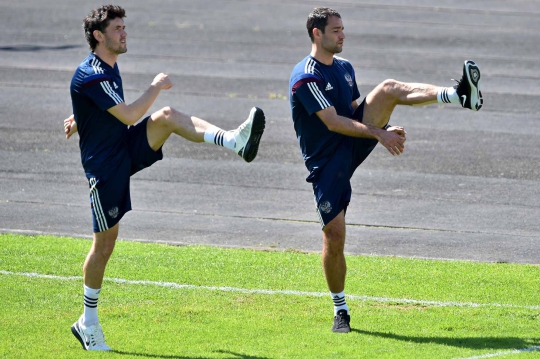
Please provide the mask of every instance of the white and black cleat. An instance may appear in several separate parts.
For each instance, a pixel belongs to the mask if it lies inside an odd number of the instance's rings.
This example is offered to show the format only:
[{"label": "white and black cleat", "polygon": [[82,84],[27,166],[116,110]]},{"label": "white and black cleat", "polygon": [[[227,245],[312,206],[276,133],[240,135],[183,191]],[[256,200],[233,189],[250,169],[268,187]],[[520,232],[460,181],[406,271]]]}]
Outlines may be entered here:
[{"label": "white and black cleat", "polygon": [[477,111],[481,109],[483,105],[483,100],[480,88],[481,75],[479,67],[476,63],[470,60],[465,60],[463,68],[463,75],[456,86],[454,86],[456,92],[459,97],[462,107]]},{"label": "white and black cleat", "polygon": [[235,152],[247,162],[252,162],[257,155],[260,141],[265,128],[265,117],[263,111],[259,108],[253,107],[250,112],[248,119],[236,129],[234,135],[236,143],[235,146]]},{"label": "white and black cleat", "polygon": [[108,351],[112,350],[105,342],[105,341],[101,325],[98,323],[94,325],[86,327],[82,323],[82,315],[78,321],[71,326],[71,330],[74,336],[78,339],[82,346],[84,350],[97,351]]}]

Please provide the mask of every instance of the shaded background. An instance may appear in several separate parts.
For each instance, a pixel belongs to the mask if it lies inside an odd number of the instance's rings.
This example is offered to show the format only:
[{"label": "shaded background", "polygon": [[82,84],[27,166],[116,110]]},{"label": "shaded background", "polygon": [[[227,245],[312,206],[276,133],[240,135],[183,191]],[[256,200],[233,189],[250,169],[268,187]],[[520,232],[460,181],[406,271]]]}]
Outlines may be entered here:
[{"label": "shaded background", "polygon": [[[118,58],[128,104],[138,98],[159,72],[169,73],[175,87],[161,93],[151,112],[168,105],[211,122],[225,129],[233,129],[245,120],[252,105],[264,109],[268,123],[256,161],[246,164],[233,152],[207,144],[193,144],[174,136],[164,147],[165,159],[132,178],[132,211],[123,218],[120,233],[122,239],[188,244],[320,251],[321,235],[310,188],[290,117],[288,83],[291,69],[312,50],[304,24],[314,6],[330,6],[341,12],[347,38],[341,55],[353,62],[362,97],[386,78],[451,86],[461,77],[463,60],[472,58],[481,66],[484,107],[478,114],[458,106],[400,107],[394,113],[391,124],[404,126],[409,133],[405,154],[395,158],[379,146],[353,176],[353,196],[347,215],[347,253],[530,263],[540,263],[539,153],[540,89],[540,9],[536,1],[405,1],[281,1],[277,0],[163,1],[133,0],[120,3],[127,11],[128,52]],[[16,2],[1,0],[0,11],[0,232],[48,233],[81,237],[92,236],[87,184],[80,162],[77,136],[66,142],[63,133],[63,120],[72,113],[68,87],[73,71],[89,52],[81,27],[83,17],[102,1],[61,0],[20,0]]]}]

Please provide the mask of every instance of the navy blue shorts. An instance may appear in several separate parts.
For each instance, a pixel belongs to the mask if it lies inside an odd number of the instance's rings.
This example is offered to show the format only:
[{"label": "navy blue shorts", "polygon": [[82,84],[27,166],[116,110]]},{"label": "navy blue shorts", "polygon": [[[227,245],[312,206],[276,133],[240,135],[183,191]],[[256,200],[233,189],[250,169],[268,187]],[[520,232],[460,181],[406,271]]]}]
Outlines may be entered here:
[{"label": "navy blue shorts", "polygon": [[[341,211],[345,211],[350,201],[352,192],[350,180],[355,170],[369,155],[377,145],[378,141],[374,139],[350,137],[344,137],[343,141],[337,148],[331,159],[329,159],[325,166],[314,171],[312,171],[306,180],[312,184],[317,212],[322,228],[337,216]],[[362,123],[363,112],[365,99],[358,107],[352,118]]]},{"label": "navy blue shorts", "polygon": [[163,158],[162,148],[155,152],[151,147],[148,142],[146,129],[149,116],[136,125],[132,126],[128,129],[128,150],[129,156],[125,156],[122,162],[115,171],[103,176],[88,179],[90,190],[90,199],[93,221],[93,229],[94,233],[106,231],[116,225],[127,212],[131,210],[130,187],[130,177],[137,172],[149,166]]}]

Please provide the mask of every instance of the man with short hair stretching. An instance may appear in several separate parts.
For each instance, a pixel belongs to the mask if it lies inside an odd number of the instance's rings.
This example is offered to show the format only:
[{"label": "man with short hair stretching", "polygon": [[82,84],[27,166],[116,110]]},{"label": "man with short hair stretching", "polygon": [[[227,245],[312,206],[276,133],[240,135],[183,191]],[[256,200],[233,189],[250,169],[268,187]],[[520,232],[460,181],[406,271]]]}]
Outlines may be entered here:
[{"label": "man with short hair stretching", "polygon": [[348,61],[335,55],[342,52],[345,35],[341,16],[337,11],[327,8],[316,8],[309,14],[306,26],[312,45],[312,52],[294,67],[290,79],[290,100],[293,122],[306,167],[309,171],[308,182],[312,183],[317,211],[322,228],[323,245],[322,262],[325,276],[334,304],[334,320],[332,331],[343,333],[350,332],[350,317],[345,298],[346,263],[344,254],[345,234],[345,213],[351,197],[350,179],[355,170],[368,156],[379,142],[393,155],[400,155],[405,149],[406,132],[403,127],[387,125],[396,105],[424,105],[432,103],[455,103],[474,111],[480,110],[483,103],[480,87],[480,69],[473,61],[465,61],[461,80],[453,87],[441,87],[417,83],[405,83],[394,80],[386,80],[380,84],[361,101],[353,67]]},{"label": "man with short hair stretching", "polygon": [[125,103],[121,78],[116,61],[119,55],[127,51],[125,27],[124,23],[125,11],[120,6],[106,5],[92,11],[84,20],[83,25],[86,39],[92,51],[76,70],[71,83],[71,92],[73,115],[63,122],[67,139],[78,130],[80,137],[81,160],[89,183],[94,235],[93,244],[84,262],[84,313],[72,327],[72,332],[86,350],[111,350],[105,341],[97,313],[98,296],[100,292],[106,266],[115,246],[121,218],[131,209],[130,192],[130,176],[163,158],[162,147],[168,138],[173,133],[193,142],[207,142],[226,147],[234,151],[246,161],[251,162],[257,154],[260,140],[265,126],[265,119],[262,109],[252,108],[247,120],[234,131],[225,131],[199,118],[187,115],[169,107],[161,109],[137,123],[153,104],[161,90],[171,89],[172,83],[166,74],[161,73],[156,76],[149,87],[138,99],[129,105]]}]

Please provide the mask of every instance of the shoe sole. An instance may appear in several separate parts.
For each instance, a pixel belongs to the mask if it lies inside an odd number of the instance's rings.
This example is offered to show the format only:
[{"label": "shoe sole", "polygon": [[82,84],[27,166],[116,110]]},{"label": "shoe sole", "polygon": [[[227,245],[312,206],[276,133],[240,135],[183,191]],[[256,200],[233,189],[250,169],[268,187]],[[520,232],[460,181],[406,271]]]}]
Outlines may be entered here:
[{"label": "shoe sole", "polygon": [[255,107],[255,112],[254,110],[253,116],[251,132],[250,136],[241,155],[244,160],[249,163],[254,160],[258,152],[260,140],[264,131],[265,127],[265,118],[264,113],[261,108]]},{"label": "shoe sole", "polygon": [[84,350],[88,350],[88,349],[85,344],[85,342],[83,338],[79,332],[77,328],[77,323],[75,323],[75,324],[71,326],[71,329],[72,333],[77,339],[81,344]]},{"label": "shoe sole", "polygon": [[483,104],[483,100],[480,88],[481,73],[479,68],[477,64],[473,61],[467,60],[464,64],[464,74],[467,78],[468,81],[471,88],[471,98],[468,99],[470,106],[465,106],[467,104],[467,100],[463,105],[464,107],[469,107],[471,110],[476,111],[480,110]]}]

